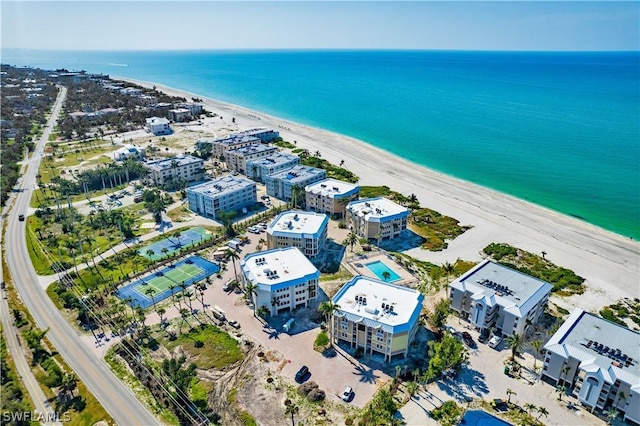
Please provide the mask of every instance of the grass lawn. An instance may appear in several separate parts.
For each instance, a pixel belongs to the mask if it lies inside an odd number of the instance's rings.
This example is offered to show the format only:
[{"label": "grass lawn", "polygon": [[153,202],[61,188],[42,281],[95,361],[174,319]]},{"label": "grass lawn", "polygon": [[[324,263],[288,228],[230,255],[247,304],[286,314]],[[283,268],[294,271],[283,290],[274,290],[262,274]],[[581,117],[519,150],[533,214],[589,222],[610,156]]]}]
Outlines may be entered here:
[{"label": "grass lawn", "polygon": [[[165,339],[163,343],[171,352],[177,346],[181,346],[183,351],[187,353],[199,369],[221,369],[227,366],[243,359],[243,355],[238,342],[228,334],[217,327],[212,325],[202,325],[178,336],[176,340],[172,341]],[[203,342],[204,346],[200,348],[195,347],[197,341]]]},{"label": "grass lawn", "polygon": [[343,266],[340,266],[339,270],[336,272],[331,274],[327,274],[323,273],[320,277],[320,281],[348,280],[352,278],[353,274]]}]

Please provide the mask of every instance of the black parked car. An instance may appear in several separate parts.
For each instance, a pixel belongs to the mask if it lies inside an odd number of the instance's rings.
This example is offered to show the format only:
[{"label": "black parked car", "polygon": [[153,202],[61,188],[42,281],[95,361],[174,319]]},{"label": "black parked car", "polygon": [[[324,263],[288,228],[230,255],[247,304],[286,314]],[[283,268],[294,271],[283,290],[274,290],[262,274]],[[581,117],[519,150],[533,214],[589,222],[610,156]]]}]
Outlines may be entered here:
[{"label": "black parked car", "polygon": [[490,329],[483,329],[483,330],[479,336],[479,340],[481,343],[485,343],[489,340],[490,336]]},{"label": "black parked car", "polygon": [[462,337],[465,344],[471,348],[473,348],[476,346],[474,341],[473,341],[472,337],[469,333],[465,331],[466,332],[462,332]]},{"label": "black parked car", "polygon": [[305,381],[308,375],[311,375],[307,366],[302,366],[296,374],[295,377],[296,382],[301,383]]}]

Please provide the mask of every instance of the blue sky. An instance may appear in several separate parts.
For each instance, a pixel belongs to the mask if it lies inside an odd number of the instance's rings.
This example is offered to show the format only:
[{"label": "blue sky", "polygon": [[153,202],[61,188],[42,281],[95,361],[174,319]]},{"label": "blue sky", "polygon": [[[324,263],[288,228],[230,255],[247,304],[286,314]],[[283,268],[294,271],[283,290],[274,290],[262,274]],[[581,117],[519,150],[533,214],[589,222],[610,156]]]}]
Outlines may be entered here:
[{"label": "blue sky", "polygon": [[413,2],[359,1],[351,2],[303,1],[291,2],[277,1],[231,2],[205,1],[183,2],[157,1],[120,2],[72,1],[67,2],[1,1],[1,48],[96,50],[255,49],[285,49],[318,48],[508,50],[640,50],[640,1],[572,1],[564,2],[542,1],[431,1]]}]

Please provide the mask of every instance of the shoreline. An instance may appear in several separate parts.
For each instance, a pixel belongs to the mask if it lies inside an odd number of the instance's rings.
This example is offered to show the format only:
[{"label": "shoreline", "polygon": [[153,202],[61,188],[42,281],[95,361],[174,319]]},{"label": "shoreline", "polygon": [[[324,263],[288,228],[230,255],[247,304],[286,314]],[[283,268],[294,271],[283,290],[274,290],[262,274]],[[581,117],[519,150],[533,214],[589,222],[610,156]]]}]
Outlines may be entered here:
[{"label": "shoreline", "polygon": [[422,205],[459,220],[460,224],[473,227],[453,241],[449,241],[449,247],[441,252],[429,252],[417,248],[405,252],[413,257],[435,263],[453,262],[457,259],[480,261],[480,251],[491,242],[507,243],[533,253],[547,252],[547,260],[565,267],[586,278],[587,291],[583,295],[566,298],[553,297],[554,301],[566,308],[579,307],[591,311],[595,311],[624,297],[639,297],[638,277],[640,273],[640,244],[634,240],[536,204],[416,164],[354,138],[297,123],[179,89],[151,82],[116,76],[111,76],[113,80],[125,81],[149,88],[153,87],[170,95],[185,97],[189,100],[193,97],[201,98],[205,108],[224,117],[234,117],[240,129],[255,127],[270,127],[280,132],[283,139],[297,142],[297,147],[320,152],[323,158],[334,164],[339,164],[342,159],[346,167],[360,177],[359,185],[385,185],[406,195],[415,194]]}]

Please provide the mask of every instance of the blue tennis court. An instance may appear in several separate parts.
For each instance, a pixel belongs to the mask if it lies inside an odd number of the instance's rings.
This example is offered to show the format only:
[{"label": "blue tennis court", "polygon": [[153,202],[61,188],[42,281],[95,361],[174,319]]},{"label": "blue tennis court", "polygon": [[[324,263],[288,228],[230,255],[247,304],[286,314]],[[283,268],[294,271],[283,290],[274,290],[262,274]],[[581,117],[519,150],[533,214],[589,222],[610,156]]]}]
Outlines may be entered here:
[{"label": "blue tennis court", "polygon": [[120,299],[125,300],[131,297],[130,306],[146,308],[152,305],[154,300],[156,303],[169,297],[181,291],[180,285],[183,283],[188,286],[218,272],[221,268],[216,264],[198,256],[193,256],[175,263],[159,271],[150,274],[117,290],[116,294]]},{"label": "blue tennis court", "polygon": [[185,247],[188,247],[208,240],[213,237],[210,232],[201,227],[179,230],[166,234],[164,239],[144,247],[138,250],[139,254],[153,261],[165,258]]}]

